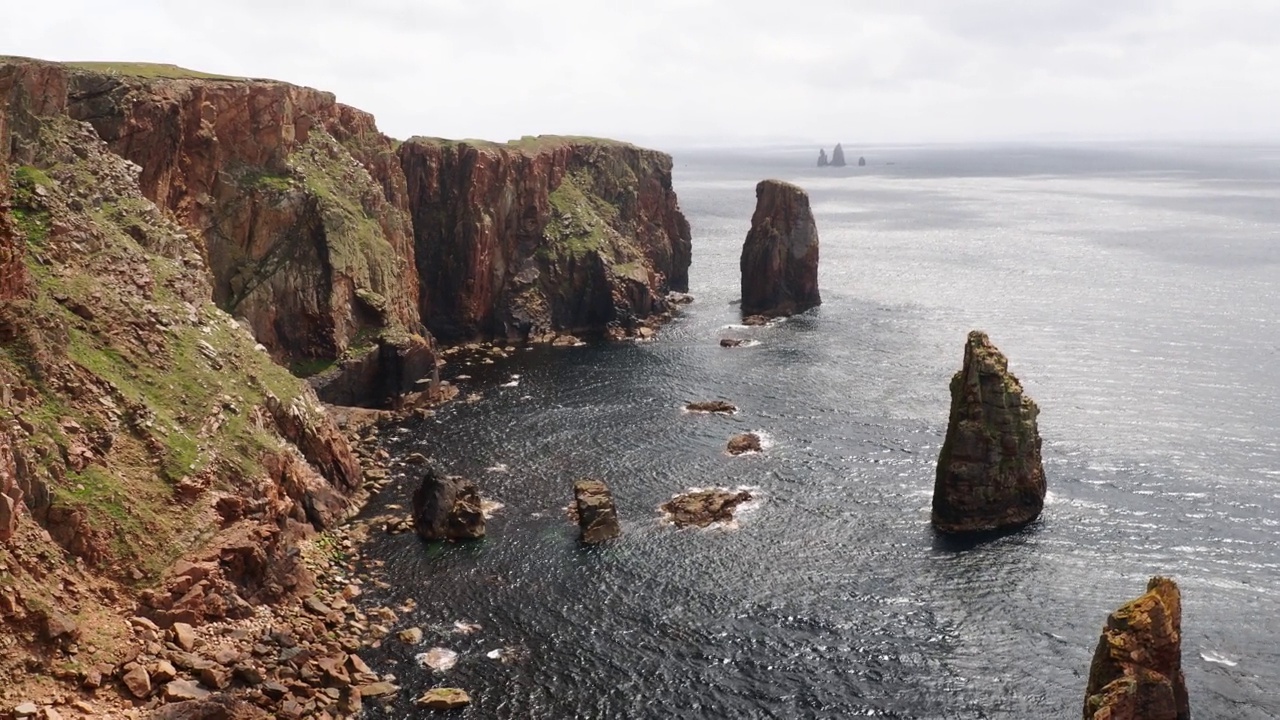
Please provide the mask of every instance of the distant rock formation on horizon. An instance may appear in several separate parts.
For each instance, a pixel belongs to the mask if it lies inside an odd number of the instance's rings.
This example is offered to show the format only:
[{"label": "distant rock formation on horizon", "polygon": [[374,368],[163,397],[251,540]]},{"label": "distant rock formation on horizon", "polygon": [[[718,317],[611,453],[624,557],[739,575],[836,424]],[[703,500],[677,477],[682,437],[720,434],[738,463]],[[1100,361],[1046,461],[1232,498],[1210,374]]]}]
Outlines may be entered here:
[{"label": "distant rock formation on horizon", "polygon": [[843,167],[847,164],[844,156],[844,152],[841,144],[838,143],[833,150],[833,151],[830,161],[830,165],[834,167]]},{"label": "distant rock formation on horizon", "polygon": [[829,161],[824,149],[820,149],[820,154],[817,163],[817,167],[826,167],[829,165]]},{"label": "distant rock formation on horizon", "polygon": [[1041,443],[1036,420],[1040,408],[1025,394],[1017,378],[1007,370],[1008,359],[992,344],[985,332],[971,331],[966,342],[962,369],[950,380],[951,406],[948,429],[939,457],[932,506],[932,525],[943,533],[976,533],[1018,528],[1037,519],[1043,508],[1046,484],[1041,458]]},{"label": "distant rock formation on horizon", "polygon": [[771,317],[791,315],[821,304],[817,278],[819,254],[819,238],[807,195],[799,186],[779,180],[763,180],[757,186],[757,205],[752,218],[752,224],[743,246],[740,262],[742,299],[741,310],[744,317],[757,315]]},{"label": "distant rock formation on horizon", "polygon": [[1181,601],[1179,588],[1173,580],[1154,576],[1149,582],[1145,594],[1119,608],[1108,617],[1091,663],[1083,713],[1084,720],[1190,720],[1189,699],[1181,663]]},{"label": "distant rock formation on horizon", "polygon": [[866,161],[865,157],[861,156],[860,156],[857,163],[859,167],[863,167],[866,166]]}]

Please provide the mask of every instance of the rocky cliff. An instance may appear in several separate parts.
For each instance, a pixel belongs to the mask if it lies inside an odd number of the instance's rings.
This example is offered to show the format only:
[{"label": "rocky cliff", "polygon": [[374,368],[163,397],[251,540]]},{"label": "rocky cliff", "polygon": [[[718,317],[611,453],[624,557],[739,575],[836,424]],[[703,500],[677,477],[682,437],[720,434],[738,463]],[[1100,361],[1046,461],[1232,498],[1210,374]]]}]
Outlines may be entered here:
[{"label": "rocky cliff", "polygon": [[388,327],[417,331],[417,280],[404,181],[390,141],[378,131],[371,115],[337,103],[332,94],[273,81],[183,76],[179,71],[142,76],[111,71],[111,66],[72,67],[67,78],[67,112],[72,118],[89,122],[113,152],[139,165],[142,194],[194,231],[213,276],[214,301],[227,312],[247,320],[258,340],[278,359],[333,358]]},{"label": "rocky cliff", "polygon": [[[294,545],[298,539],[334,525],[348,513],[363,481],[361,464],[307,385],[274,362],[248,328],[214,303],[216,278],[198,239],[202,228],[189,226],[143,194],[146,172],[102,139],[93,125],[77,120],[72,91],[81,76],[66,66],[5,59],[0,62],[0,576],[0,670],[10,690],[21,687],[30,673],[101,683],[100,662],[109,668],[135,639],[116,612],[141,613],[163,626],[179,618],[198,622],[246,615],[254,603],[278,600],[309,585]],[[179,557],[204,558],[198,578],[171,577],[168,569]]]},{"label": "rocky cliff", "polygon": [[764,180],[756,188],[757,203],[742,251],[740,261],[742,299],[741,310],[744,315],[784,316],[804,311],[821,303],[817,277],[819,254],[819,243],[816,225],[804,190],[792,184],[777,180]]},{"label": "rocky cliff", "polygon": [[1157,577],[1150,580],[1145,594],[1121,607],[1108,617],[1091,664],[1083,716],[1087,720],[1190,720],[1188,695],[1181,665],[1181,593],[1173,580]]},{"label": "rocky cliff", "polygon": [[421,313],[432,333],[445,340],[481,338],[541,339],[555,332],[623,335],[668,310],[666,293],[686,290],[691,252],[689,225],[680,211],[671,182],[672,159],[665,154],[617,142],[578,138],[538,137],[503,145],[415,138],[401,145],[399,153],[408,183],[416,243],[416,261],[421,274]]},{"label": "rocky cliff", "polygon": [[932,523],[938,531],[950,533],[984,532],[1019,527],[1036,520],[1043,508],[1046,486],[1040,451],[1041,443],[1036,420],[1040,410],[1033,400],[1025,395],[1017,378],[1007,370],[1008,361],[983,332],[972,331],[966,343],[962,369],[950,380],[951,408],[946,437],[939,456],[933,500]]}]

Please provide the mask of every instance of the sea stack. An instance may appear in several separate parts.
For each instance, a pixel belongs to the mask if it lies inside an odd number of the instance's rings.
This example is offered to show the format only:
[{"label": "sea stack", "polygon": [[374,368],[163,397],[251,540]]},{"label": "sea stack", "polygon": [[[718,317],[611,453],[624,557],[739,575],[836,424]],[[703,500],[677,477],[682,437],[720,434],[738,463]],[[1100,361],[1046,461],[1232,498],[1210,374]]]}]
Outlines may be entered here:
[{"label": "sea stack", "polygon": [[863,167],[866,166],[866,161],[865,157],[860,156],[857,163],[859,167]]},{"label": "sea stack", "polygon": [[581,542],[590,545],[598,544],[607,540],[619,537],[622,533],[613,499],[610,490],[603,481],[592,479],[584,479],[576,482],[574,486],[575,501]]},{"label": "sea stack", "polygon": [[765,180],[756,185],[757,205],[753,215],[751,228],[746,238],[740,260],[742,297],[741,311],[744,316],[758,315],[772,317],[791,315],[819,305],[821,301],[818,288],[817,275],[819,256],[819,240],[807,193],[797,186],[778,180]]},{"label": "sea stack", "polygon": [[1188,696],[1181,664],[1180,591],[1173,580],[1156,576],[1150,580],[1145,594],[1121,607],[1108,617],[1091,664],[1083,716],[1087,720],[1190,720]]},{"label": "sea stack", "polygon": [[829,161],[824,149],[820,149],[820,154],[817,163],[817,167],[826,167],[829,165]]},{"label": "sea stack", "polygon": [[429,466],[412,498],[414,526],[418,535],[426,540],[453,540],[482,538],[485,534],[485,522],[480,494],[474,482],[460,476],[446,476]]},{"label": "sea stack", "polygon": [[1034,521],[1041,513],[1047,486],[1041,459],[1041,443],[1036,420],[1040,409],[1023,391],[1018,379],[1007,370],[1008,361],[982,331],[969,332],[962,369],[952,378],[950,420],[938,463],[932,510],[933,528],[944,533],[975,533],[1017,528]]},{"label": "sea stack", "polygon": [[846,162],[842,145],[838,143],[833,150],[830,162],[830,165],[834,167],[845,167]]}]

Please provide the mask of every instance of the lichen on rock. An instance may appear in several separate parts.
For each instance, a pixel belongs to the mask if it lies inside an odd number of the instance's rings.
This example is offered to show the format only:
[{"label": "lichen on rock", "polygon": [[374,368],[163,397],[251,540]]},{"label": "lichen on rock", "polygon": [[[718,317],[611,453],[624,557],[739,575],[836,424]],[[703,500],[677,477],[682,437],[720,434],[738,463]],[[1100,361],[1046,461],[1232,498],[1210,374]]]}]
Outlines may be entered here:
[{"label": "lichen on rock", "polygon": [[1007,370],[1008,361],[983,332],[972,331],[967,338],[962,369],[953,376],[950,386],[951,408],[946,437],[939,456],[933,497],[932,526],[944,533],[986,532],[1021,527],[1039,518],[1047,488],[1041,458],[1041,443],[1036,420],[1040,410],[1034,401],[1025,395],[1017,378]]}]

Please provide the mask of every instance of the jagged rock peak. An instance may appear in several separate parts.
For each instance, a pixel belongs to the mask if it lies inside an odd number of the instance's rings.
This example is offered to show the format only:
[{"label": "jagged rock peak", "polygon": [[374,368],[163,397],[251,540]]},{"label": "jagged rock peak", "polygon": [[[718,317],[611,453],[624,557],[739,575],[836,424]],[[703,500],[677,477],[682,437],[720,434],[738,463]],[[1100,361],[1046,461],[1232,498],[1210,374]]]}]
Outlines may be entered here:
[{"label": "jagged rock peak", "polygon": [[826,154],[825,149],[820,149],[820,154],[817,163],[817,167],[825,167],[829,165],[829,160]]},{"label": "jagged rock peak", "polygon": [[764,180],[757,185],[757,205],[753,215],[751,228],[744,243],[740,261],[742,298],[741,311],[744,316],[759,315],[774,317],[794,314],[821,304],[817,280],[819,253],[819,240],[807,193],[798,186],[779,180]]},{"label": "jagged rock peak", "polygon": [[838,143],[833,150],[830,162],[831,166],[838,167],[845,167],[846,162],[842,145]]},{"label": "jagged rock peak", "polygon": [[1155,577],[1149,581],[1145,594],[1119,608],[1108,617],[1091,664],[1083,715],[1086,720],[1190,720],[1189,700],[1181,664],[1181,601],[1179,588],[1171,578]]},{"label": "jagged rock peak", "polygon": [[985,532],[1021,527],[1039,518],[1047,488],[1041,459],[1041,443],[1036,420],[1040,410],[1034,401],[1025,395],[1017,378],[1007,370],[1008,360],[982,331],[971,331],[965,347],[963,367],[951,380],[951,411],[946,437],[939,458],[933,499],[932,524],[938,531],[949,533]]}]

